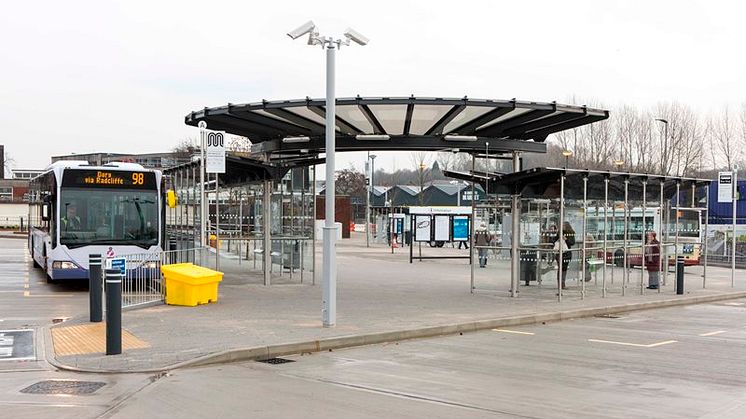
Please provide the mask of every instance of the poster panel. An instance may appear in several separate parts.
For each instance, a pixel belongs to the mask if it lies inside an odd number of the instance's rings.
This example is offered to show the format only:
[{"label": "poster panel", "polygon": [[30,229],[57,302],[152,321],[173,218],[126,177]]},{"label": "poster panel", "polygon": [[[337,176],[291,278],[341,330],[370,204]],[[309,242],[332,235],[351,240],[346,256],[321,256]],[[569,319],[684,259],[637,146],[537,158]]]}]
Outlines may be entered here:
[{"label": "poster panel", "polygon": [[434,215],[435,224],[434,241],[450,241],[450,216],[444,215]]}]

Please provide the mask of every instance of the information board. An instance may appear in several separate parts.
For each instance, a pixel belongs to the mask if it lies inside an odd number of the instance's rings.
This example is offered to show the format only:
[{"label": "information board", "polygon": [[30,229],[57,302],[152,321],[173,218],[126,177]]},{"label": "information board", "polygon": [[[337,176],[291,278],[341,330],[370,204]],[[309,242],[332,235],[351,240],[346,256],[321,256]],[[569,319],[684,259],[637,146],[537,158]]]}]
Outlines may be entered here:
[{"label": "information board", "polygon": [[434,216],[434,225],[434,241],[450,241],[450,216],[444,215],[438,215]]},{"label": "information board", "polygon": [[427,215],[419,215],[415,217],[415,241],[422,242],[427,242],[431,241],[431,216]]},{"label": "information board", "polygon": [[469,241],[469,216],[453,216],[453,241]]},{"label": "information board", "polygon": [[718,203],[731,203],[733,195],[733,173],[729,171],[725,172],[719,172],[718,177]]},{"label": "information board", "polygon": [[111,259],[107,259],[106,262],[106,269],[116,269],[120,271],[123,276],[126,276],[126,259],[124,258],[115,258]]},{"label": "information board", "polygon": [[226,136],[225,132],[217,131],[208,131],[204,133],[205,137],[206,153],[206,173],[225,173],[225,159],[226,151],[225,144]]}]

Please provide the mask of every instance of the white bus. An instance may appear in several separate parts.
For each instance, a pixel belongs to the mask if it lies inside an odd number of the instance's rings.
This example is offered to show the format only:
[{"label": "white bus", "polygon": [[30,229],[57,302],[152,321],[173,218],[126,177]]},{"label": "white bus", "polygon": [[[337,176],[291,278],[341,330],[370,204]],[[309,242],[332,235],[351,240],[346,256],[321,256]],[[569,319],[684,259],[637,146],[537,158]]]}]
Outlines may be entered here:
[{"label": "white bus", "polygon": [[49,166],[46,171],[30,181],[30,191],[28,247],[35,267],[43,268],[49,281],[88,278],[88,260],[90,254],[100,254],[105,258],[128,254],[154,253],[154,261],[162,249],[164,210],[161,189],[162,175],[160,171],[147,169],[138,164],[128,163],[112,163],[101,166],[93,166],[84,161],[58,161]]},{"label": "white bus", "polygon": [[[645,223],[643,227],[643,215],[642,208],[636,207],[630,210],[627,227],[627,235],[629,242],[628,266],[638,266],[642,264],[641,251],[640,246],[644,239],[644,231],[654,231],[662,233],[663,237],[658,236],[658,240],[667,243],[673,243],[676,232],[676,216],[678,211],[679,220],[678,229],[678,250],[674,253],[673,248],[667,249],[669,266],[675,264],[676,256],[680,255],[684,256],[685,265],[700,265],[700,252],[704,233],[701,220],[702,216],[700,210],[687,208],[671,209],[666,220],[659,207],[647,208],[645,212]],[[602,207],[598,209],[589,207],[587,214],[587,231],[597,241],[596,246],[600,246],[606,233],[608,250],[606,256],[607,263],[613,263],[619,266],[624,266],[624,210],[620,208],[609,212],[607,219],[610,229],[604,229],[604,212]]]}]

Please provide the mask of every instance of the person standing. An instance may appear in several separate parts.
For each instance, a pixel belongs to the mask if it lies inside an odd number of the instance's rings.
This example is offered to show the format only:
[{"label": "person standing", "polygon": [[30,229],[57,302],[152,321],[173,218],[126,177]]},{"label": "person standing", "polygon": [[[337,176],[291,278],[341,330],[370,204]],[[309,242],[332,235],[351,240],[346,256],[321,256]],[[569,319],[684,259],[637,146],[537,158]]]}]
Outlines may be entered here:
[{"label": "person standing", "polygon": [[[557,234],[554,239],[554,244],[553,249],[557,252],[555,257],[558,263],[558,285],[561,285],[562,289],[566,289],[566,280],[567,272],[572,254],[571,250],[570,250],[575,243],[575,232],[569,222],[565,221],[563,224],[563,232],[561,237]],[[562,256],[562,262],[560,265],[560,253]]]},{"label": "person standing", "polygon": [[480,268],[485,268],[487,261],[488,250],[487,246],[489,246],[491,241],[491,234],[487,231],[485,223],[481,223],[479,228],[475,233],[475,246],[477,247],[478,251]]},{"label": "person standing", "polygon": [[649,279],[647,289],[659,289],[660,261],[660,256],[661,252],[660,243],[656,237],[656,232],[652,231],[648,231],[646,234],[646,242],[644,254],[645,254],[645,265],[649,275]]}]

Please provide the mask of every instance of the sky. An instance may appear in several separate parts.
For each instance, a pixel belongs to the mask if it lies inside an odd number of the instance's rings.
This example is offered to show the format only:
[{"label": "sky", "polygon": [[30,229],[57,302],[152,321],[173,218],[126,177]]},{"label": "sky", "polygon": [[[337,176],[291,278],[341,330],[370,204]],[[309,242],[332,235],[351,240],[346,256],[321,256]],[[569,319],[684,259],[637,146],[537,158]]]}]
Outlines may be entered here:
[{"label": "sky", "polygon": [[[285,33],[312,19],[322,35],[339,36],[350,26],[371,39],[369,45],[345,47],[337,54],[337,96],[415,96],[526,100],[567,103],[572,99],[602,104],[612,111],[622,103],[646,108],[660,101],[679,101],[707,114],[746,102],[746,56],[743,52],[746,28],[742,21],[746,6],[736,1],[483,1],[287,1],[108,1],[45,0],[6,3],[0,18],[0,140],[18,168],[44,168],[53,155],[94,152],[142,153],[168,151],[185,138],[197,137],[197,129],[183,124],[184,116],[192,110],[235,103],[325,96],[324,52],[300,39],[293,42]],[[407,154],[379,153],[375,168],[408,168],[413,165]],[[337,167],[362,166],[365,157],[360,153],[339,153]]]}]

